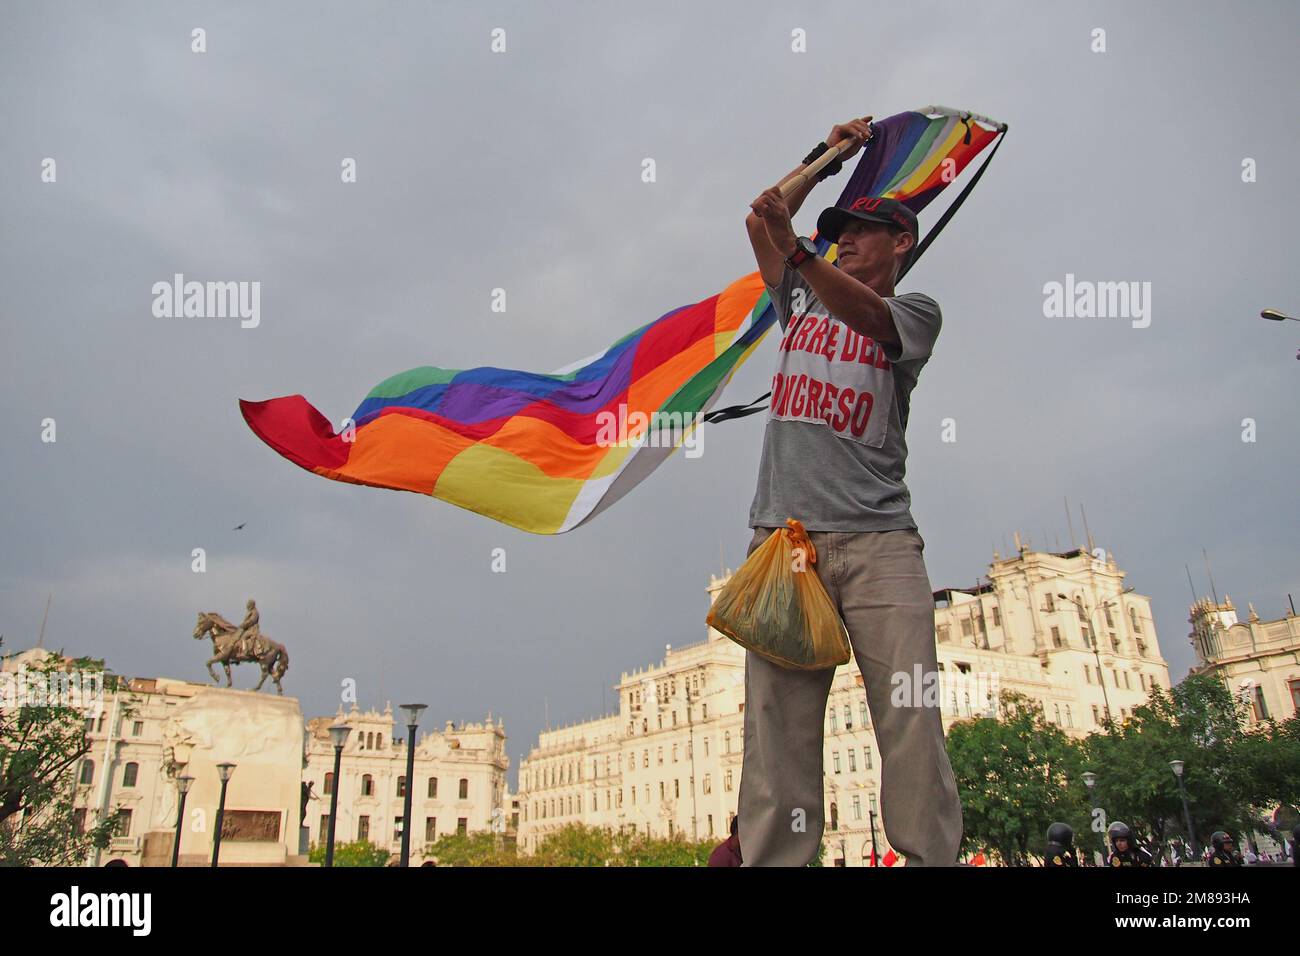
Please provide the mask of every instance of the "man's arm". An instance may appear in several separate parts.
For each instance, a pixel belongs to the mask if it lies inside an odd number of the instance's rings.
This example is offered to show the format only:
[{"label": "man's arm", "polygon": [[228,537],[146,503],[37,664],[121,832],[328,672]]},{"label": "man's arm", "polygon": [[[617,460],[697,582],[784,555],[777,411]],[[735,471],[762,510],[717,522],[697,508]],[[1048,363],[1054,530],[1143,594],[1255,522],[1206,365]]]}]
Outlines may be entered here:
[{"label": "man's arm", "polygon": [[[746,218],[746,225],[760,273],[767,286],[774,288],[780,285],[785,266],[785,259],[788,253],[783,253],[776,249],[768,236],[762,218],[752,209]],[[791,216],[796,212],[816,184],[816,180],[809,180],[792,192],[786,200]],[[782,178],[781,183],[805,169],[807,164],[801,164]]]},{"label": "man's arm", "polygon": [[[890,308],[881,296],[859,280],[837,268],[818,255],[805,261],[798,268],[799,274],[829,311],[855,332],[885,344],[896,345],[901,342]],[[787,204],[774,186],[763,194],[753,203],[770,245],[784,268],[784,260],[796,250],[796,238]],[[776,282],[768,282],[774,289],[779,283],[782,272],[778,269]]]},{"label": "man's arm", "polygon": [[798,270],[830,313],[842,321],[853,331],[885,344],[898,345],[901,341],[890,307],[886,301],[868,286],[834,266],[824,258],[816,257],[803,263]]},{"label": "man's arm", "polygon": [[[781,251],[774,246],[764,225],[760,203],[764,196],[760,196],[751,206],[751,211],[746,218],[747,229],[761,276],[768,286],[774,288],[780,285],[785,266],[784,259],[791,253]],[[871,136],[870,127],[871,115],[863,118],[835,125],[824,141],[830,147],[847,138],[854,138],[858,142],[840,155],[841,161],[848,161]],[[783,199],[790,218],[798,211],[816,183],[815,179],[806,182]],[[806,164],[800,164],[778,182],[782,183],[806,169]],[[773,187],[762,195],[775,191],[779,194],[779,187]]]}]

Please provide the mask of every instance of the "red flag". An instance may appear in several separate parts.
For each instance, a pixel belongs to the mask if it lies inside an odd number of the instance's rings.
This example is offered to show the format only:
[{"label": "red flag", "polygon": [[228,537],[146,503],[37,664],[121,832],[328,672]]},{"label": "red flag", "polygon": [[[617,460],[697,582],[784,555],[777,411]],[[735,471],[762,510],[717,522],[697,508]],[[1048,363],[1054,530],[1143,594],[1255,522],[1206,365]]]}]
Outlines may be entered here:
[{"label": "red flag", "polygon": [[975,856],[971,861],[972,866],[981,866],[986,865],[986,859],[982,851],[975,855]]},{"label": "red flag", "polygon": [[898,858],[892,849],[890,849],[883,858],[882,862],[885,867],[892,867],[897,862]]}]

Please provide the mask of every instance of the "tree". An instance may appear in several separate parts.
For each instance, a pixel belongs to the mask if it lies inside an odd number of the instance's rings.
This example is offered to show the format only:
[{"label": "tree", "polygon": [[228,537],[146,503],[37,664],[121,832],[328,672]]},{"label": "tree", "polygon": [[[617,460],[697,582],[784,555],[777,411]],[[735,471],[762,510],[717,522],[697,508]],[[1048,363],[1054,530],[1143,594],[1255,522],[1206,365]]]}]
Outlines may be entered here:
[{"label": "tree", "polygon": [[1137,706],[1127,720],[1110,723],[1102,732],[1090,735],[1084,746],[1091,766],[1098,774],[1096,797],[1108,821],[1123,820],[1156,855],[1172,834],[1187,836],[1181,796],[1170,761],[1182,759],[1188,803],[1201,847],[1213,829],[1244,830],[1254,824],[1249,807],[1264,798],[1259,783],[1241,766],[1247,759],[1260,769],[1268,763],[1256,740],[1247,740],[1243,730],[1244,706],[1217,680],[1206,675],[1192,675],[1168,692],[1156,685],[1145,704]]},{"label": "tree", "polygon": [[[388,864],[392,855],[389,851],[364,840],[347,843],[335,843],[333,867],[382,867]],[[309,861],[323,866],[327,852],[324,844],[313,843],[309,850]]]},{"label": "tree", "polygon": [[4,674],[3,696],[14,700],[0,700],[0,863],[11,865],[79,865],[93,849],[107,847],[117,824],[116,809],[87,829],[73,806],[77,791],[77,769],[92,747],[87,732],[87,713],[74,698],[90,687],[106,691],[119,689],[115,677],[104,673],[103,662],[86,658],[70,659],[53,653],[19,673]]},{"label": "tree", "polygon": [[470,833],[445,834],[427,847],[424,856],[436,858],[437,866],[493,866],[514,865],[513,855],[498,848],[495,834],[488,831]]},{"label": "tree", "polygon": [[966,853],[989,847],[1008,865],[1028,865],[1045,851],[1046,829],[1054,822],[1069,822],[1078,834],[1087,833],[1088,807],[1081,777],[1083,769],[1080,748],[1057,727],[1047,722],[1038,702],[1010,690],[1000,694],[998,718],[980,717],[955,724],[948,733],[947,746],[962,805],[964,825],[962,849]]},{"label": "tree", "polygon": [[[1279,806],[1300,806],[1300,716],[1293,716],[1282,722],[1266,721],[1256,728],[1245,730],[1231,747],[1230,770],[1225,781],[1236,805],[1242,808],[1250,826],[1242,829],[1275,830],[1271,817]],[[1287,834],[1274,833],[1275,837],[1290,838]]]}]

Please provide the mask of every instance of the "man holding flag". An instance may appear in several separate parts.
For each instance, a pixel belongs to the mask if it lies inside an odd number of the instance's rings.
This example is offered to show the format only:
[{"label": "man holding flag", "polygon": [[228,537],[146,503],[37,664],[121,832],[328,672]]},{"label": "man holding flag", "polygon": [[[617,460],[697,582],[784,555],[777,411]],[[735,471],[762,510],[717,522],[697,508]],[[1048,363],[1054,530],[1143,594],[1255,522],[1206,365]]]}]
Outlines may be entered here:
[{"label": "man holding flag", "polygon": [[[757,262],[783,330],[750,523],[755,530],[750,553],[792,517],[804,523],[818,555],[815,569],[844,622],[862,674],[882,759],[882,807],[887,841],[907,858],[907,865],[954,866],[962,833],[962,817],[937,705],[918,687],[897,688],[898,674],[909,684],[915,671],[937,676],[932,593],[904,479],[909,396],[941,330],[938,303],[921,293],[896,294],[894,284],[919,242],[916,215],[893,199],[868,196],[821,212],[817,225],[820,236],[838,244],[838,263],[822,258],[809,238],[797,236],[791,220],[816,182],[838,171],[873,135],[869,116],[837,125],[791,174],[796,175],[829,148],[849,139],[848,148],[815,179],[785,195],[775,186],[754,199],[746,224]],[[823,829],[823,725],[834,669],[803,671],[784,668],[751,652],[747,653],[744,757],[738,807],[739,841],[745,866],[804,866],[816,856]]]}]

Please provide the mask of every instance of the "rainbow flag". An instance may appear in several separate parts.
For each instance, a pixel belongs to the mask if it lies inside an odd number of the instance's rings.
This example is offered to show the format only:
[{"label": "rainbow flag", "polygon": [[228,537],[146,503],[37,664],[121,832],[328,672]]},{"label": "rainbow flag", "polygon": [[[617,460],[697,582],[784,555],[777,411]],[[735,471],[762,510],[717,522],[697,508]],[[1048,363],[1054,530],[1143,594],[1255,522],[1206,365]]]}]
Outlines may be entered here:
[{"label": "rainbow flag", "polygon": [[[488,367],[458,370],[427,366],[397,374],[372,388],[340,432],[300,394],[239,405],[249,427],[277,453],[311,472],[330,479],[429,495],[529,532],[552,535],[579,527],[612,505],[653,472],[698,427],[733,375],[777,319],[760,276],[755,272],[736,280],[716,295],[666,313],[592,357],[547,374]],[[1007,127],[984,118],[936,106],[874,122],[874,138],[865,146],[837,205],[846,206],[861,196],[889,196],[919,212]],[[928,234],[911,261],[913,265],[959,204],[960,199]],[[822,255],[833,260],[835,248],[823,240],[816,243]]]}]

